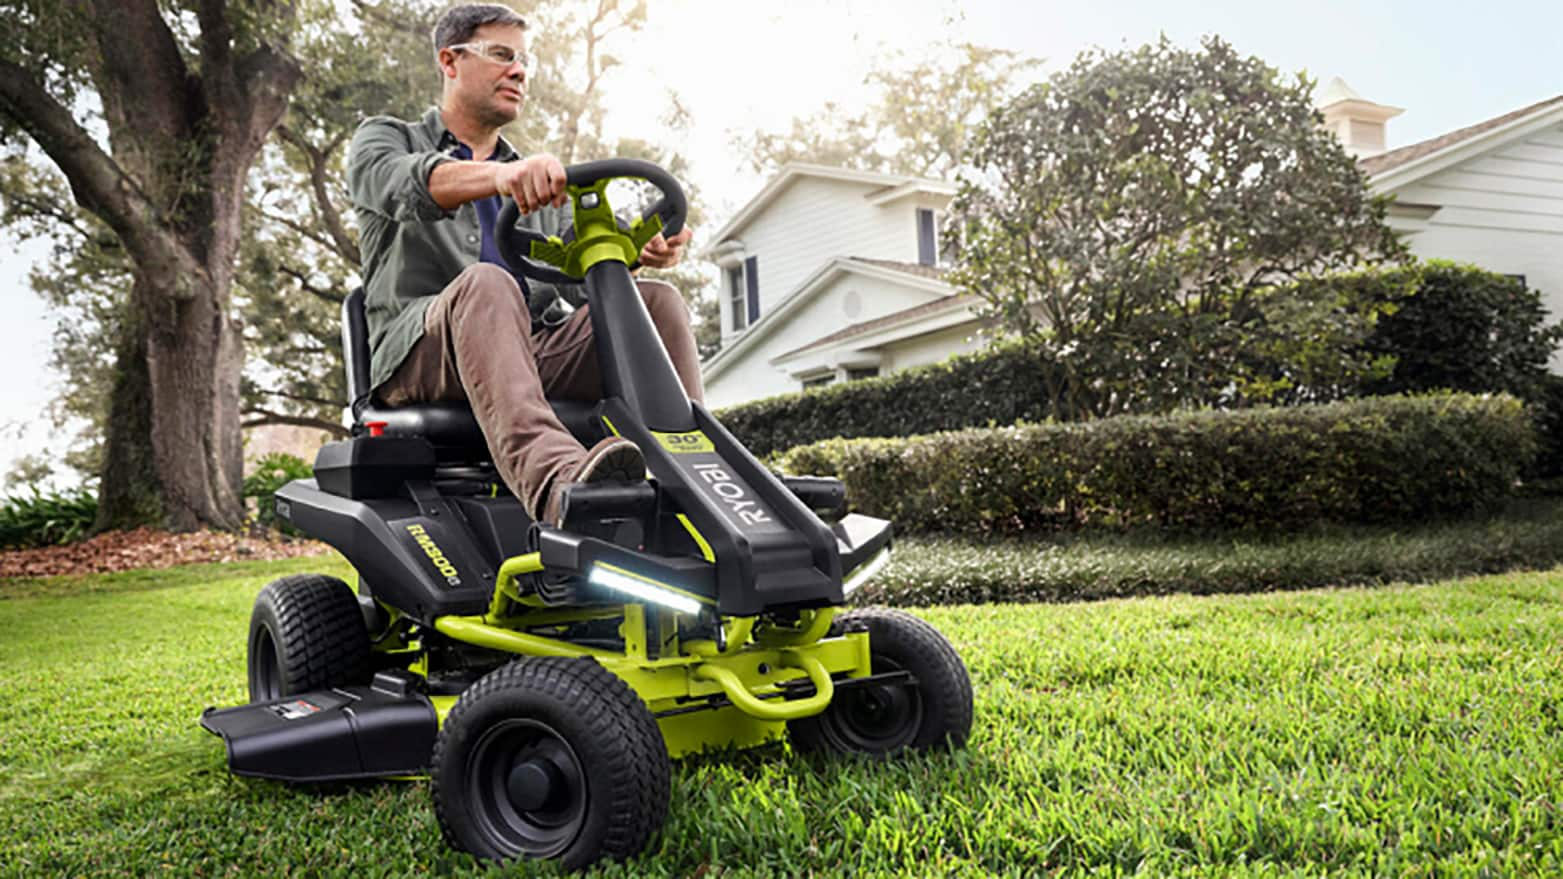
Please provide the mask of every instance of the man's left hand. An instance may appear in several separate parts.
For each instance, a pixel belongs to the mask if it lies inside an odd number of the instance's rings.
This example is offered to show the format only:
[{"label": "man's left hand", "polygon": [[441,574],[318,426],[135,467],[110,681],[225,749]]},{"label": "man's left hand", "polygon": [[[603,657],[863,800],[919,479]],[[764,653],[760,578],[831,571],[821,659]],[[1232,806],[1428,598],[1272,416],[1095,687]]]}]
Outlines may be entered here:
[{"label": "man's left hand", "polygon": [[640,261],[643,267],[659,269],[669,269],[674,267],[681,261],[683,248],[692,239],[692,228],[686,227],[671,238],[665,238],[660,233],[647,243],[640,255]]}]

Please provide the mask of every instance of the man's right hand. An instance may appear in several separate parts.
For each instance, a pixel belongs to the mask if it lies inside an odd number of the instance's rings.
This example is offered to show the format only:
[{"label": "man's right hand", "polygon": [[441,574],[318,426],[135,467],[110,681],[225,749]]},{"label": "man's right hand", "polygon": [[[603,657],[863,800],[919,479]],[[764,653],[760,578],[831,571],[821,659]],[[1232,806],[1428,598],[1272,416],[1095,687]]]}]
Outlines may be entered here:
[{"label": "man's right hand", "polygon": [[514,162],[495,163],[494,183],[499,195],[514,198],[522,214],[528,214],[548,204],[561,208],[567,201],[565,168],[553,155],[539,154]]}]

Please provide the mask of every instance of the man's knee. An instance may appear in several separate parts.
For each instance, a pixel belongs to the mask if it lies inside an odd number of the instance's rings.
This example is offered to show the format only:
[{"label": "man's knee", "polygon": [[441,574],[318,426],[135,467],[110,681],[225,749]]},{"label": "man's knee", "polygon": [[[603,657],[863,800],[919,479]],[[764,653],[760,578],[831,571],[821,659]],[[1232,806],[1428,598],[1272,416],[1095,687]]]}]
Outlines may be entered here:
[{"label": "man's knee", "polygon": [[459,298],[495,298],[507,302],[520,302],[520,287],[513,275],[502,267],[489,263],[476,263],[463,270],[447,289],[453,295]]},{"label": "man's knee", "polygon": [[689,325],[689,308],[682,295],[673,285],[664,281],[645,279],[636,282],[645,301],[648,311],[659,326],[667,320],[672,320],[681,325]]},{"label": "man's knee", "polygon": [[499,311],[508,313],[513,312],[529,318],[529,313],[518,283],[512,274],[500,266],[488,263],[478,263],[465,268],[446,289],[444,295],[451,299],[450,306],[453,310],[464,311],[476,308],[488,313]]}]

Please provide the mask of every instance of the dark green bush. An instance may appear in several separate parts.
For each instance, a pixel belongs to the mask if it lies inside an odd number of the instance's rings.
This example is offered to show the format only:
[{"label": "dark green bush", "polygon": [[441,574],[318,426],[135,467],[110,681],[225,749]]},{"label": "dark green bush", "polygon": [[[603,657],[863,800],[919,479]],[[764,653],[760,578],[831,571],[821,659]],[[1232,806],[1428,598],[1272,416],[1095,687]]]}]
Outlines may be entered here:
[{"label": "dark green bush", "polygon": [[[1472,267],[1437,261],[1403,267],[1337,275],[1298,283],[1337,287],[1343,301],[1383,303],[1395,312],[1381,317],[1360,353],[1365,361],[1399,360],[1390,374],[1363,387],[1343,386],[1324,379],[1323,386],[1301,386],[1320,379],[1301,353],[1302,362],[1273,364],[1274,375],[1299,384],[1281,397],[1289,401],[1325,401],[1363,395],[1445,390],[1512,394],[1537,408],[1546,445],[1563,450],[1563,399],[1563,393],[1549,391],[1547,361],[1563,333],[1563,327],[1546,325],[1540,295],[1513,278]],[[1047,419],[1049,410],[1038,352],[1024,342],[1009,341],[985,351],[877,378],[770,398],[725,408],[717,416],[757,454],[762,456],[833,437],[895,437]],[[1537,459],[1544,473],[1563,474],[1563,456],[1544,454]],[[1553,400],[1553,416],[1541,412],[1545,400]],[[1272,357],[1268,351],[1255,349],[1255,358]]]},{"label": "dark green bush", "polygon": [[1024,342],[1008,341],[980,353],[954,356],[940,363],[908,369],[888,375],[740,404],[717,411],[716,416],[755,454],[762,457],[801,445],[832,437],[903,436],[946,430],[1044,420],[1049,409],[1043,392],[1040,361]]},{"label": "dark green bush", "polygon": [[855,510],[890,519],[909,532],[986,533],[1103,525],[1153,525],[1178,528],[1266,528],[1318,522],[1363,523],[1403,521],[1484,509],[1507,497],[1536,450],[1535,427],[1520,402],[1508,396],[1441,395],[1422,397],[1382,397],[1323,405],[1113,418],[1067,425],[1049,424],[951,432],[901,439],[830,440],[788,451],[780,460],[789,473],[838,476],[845,482]]},{"label": "dark green bush", "polygon": [[273,496],[278,489],[296,479],[313,477],[312,465],[291,454],[275,452],[266,455],[257,461],[255,469],[244,481],[244,497],[255,499],[255,524],[261,527],[279,530],[284,533],[296,536],[300,534],[293,526],[278,518],[275,513]]},{"label": "dark green bush", "polygon": [[97,511],[96,493],[83,489],[73,491],[44,493],[34,488],[30,496],[13,496],[0,500],[0,548],[13,549],[65,544],[82,539],[92,527]]}]

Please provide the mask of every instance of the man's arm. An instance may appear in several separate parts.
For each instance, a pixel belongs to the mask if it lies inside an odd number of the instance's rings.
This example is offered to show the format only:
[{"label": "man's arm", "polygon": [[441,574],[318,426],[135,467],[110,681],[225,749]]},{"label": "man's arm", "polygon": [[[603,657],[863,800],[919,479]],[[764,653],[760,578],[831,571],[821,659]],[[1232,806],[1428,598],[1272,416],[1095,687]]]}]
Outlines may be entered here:
[{"label": "man's arm", "polygon": [[552,155],[535,155],[515,162],[448,161],[434,167],[428,179],[428,190],[433,201],[447,211],[467,202],[496,195],[514,196],[522,213],[530,213],[547,204],[562,208],[566,200],[566,176],[562,164]]},{"label": "man's arm", "polygon": [[371,117],[360,124],[349,146],[347,177],[351,201],[357,208],[378,214],[398,222],[431,222],[448,216],[448,212],[430,197],[427,182],[436,166],[453,161],[439,151],[413,152],[403,124],[387,117]]}]

